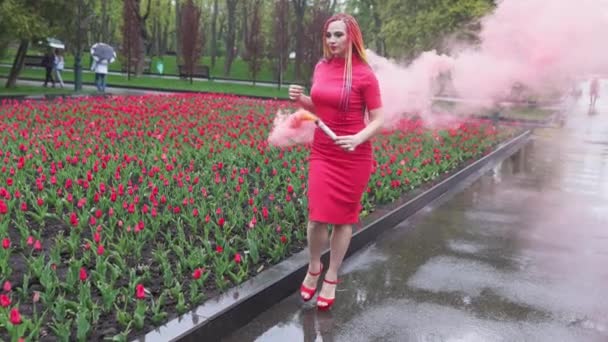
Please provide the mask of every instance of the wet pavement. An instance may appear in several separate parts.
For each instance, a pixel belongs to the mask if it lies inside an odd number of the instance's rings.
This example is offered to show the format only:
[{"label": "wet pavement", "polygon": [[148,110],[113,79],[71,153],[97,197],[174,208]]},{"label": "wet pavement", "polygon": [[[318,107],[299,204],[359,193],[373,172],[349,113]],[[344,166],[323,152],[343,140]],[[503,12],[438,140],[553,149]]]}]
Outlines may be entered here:
[{"label": "wet pavement", "polygon": [[223,341],[485,341],[608,341],[608,99],[600,97],[595,112],[588,112],[588,98],[585,92],[578,102],[571,102],[564,127],[536,129],[530,144],[477,179],[448,194],[347,260],[343,267],[335,305],[330,313],[317,312],[312,304],[302,304],[297,293],[280,302]]}]

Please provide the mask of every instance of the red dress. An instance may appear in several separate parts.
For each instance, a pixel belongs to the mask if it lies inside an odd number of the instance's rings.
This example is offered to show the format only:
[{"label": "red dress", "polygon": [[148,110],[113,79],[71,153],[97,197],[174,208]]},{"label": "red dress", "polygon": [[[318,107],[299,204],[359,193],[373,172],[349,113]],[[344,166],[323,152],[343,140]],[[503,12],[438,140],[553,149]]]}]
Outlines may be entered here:
[{"label": "red dress", "polygon": [[[370,141],[364,142],[351,152],[345,151],[320,129],[316,127],[309,160],[308,191],[308,213],[310,221],[334,224],[354,224],[358,222],[361,209],[361,199],[369,181],[372,169],[373,153]],[[347,112],[340,109],[341,90],[344,83],[345,58],[335,58],[320,61],[315,68],[311,91],[311,98],[315,108],[315,114],[338,135],[353,135],[365,128],[365,109],[372,110],[381,107],[381,98],[378,82],[371,68],[357,57],[353,55],[352,85]]]}]

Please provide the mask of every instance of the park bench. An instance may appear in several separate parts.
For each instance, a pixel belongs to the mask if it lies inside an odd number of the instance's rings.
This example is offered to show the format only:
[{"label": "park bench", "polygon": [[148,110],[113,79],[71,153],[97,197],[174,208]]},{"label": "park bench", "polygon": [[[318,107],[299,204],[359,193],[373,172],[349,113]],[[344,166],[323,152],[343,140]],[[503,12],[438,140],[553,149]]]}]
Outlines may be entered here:
[{"label": "park bench", "polygon": [[[151,68],[151,58],[148,57],[144,59],[143,72],[145,73],[149,73]],[[137,59],[133,58],[132,57],[129,67],[130,72],[134,74],[137,63]],[[127,71],[127,64],[126,60],[121,63],[121,71],[124,73],[128,72]]]},{"label": "park bench", "polygon": [[44,56],[38,56],[30,55],[26,55],[24,59],[24,65],[27,66],[42,66],[42,59],[43,61]]},{"label": "park bench", "polygon": [[[192,77],[203,78],[207,78],[207,80],[210,76],[209,67],[206,65],[195,65],[192,73]],[[178,69],[179,77],[181,78],[185,78],[189,77],[188,72],[188,71],[185,65],[178,65]]]}]

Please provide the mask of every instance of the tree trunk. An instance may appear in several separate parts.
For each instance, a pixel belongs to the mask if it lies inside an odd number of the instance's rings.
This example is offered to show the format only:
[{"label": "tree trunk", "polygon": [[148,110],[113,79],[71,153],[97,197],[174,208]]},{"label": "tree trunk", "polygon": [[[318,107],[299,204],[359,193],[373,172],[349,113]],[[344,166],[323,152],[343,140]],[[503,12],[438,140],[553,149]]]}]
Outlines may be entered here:
[{"label": "tree trunk", "polygon": [[226,0],[227,8],[227,15],[228,19],[227,24],[227,30],[225,42],[226,44],[226,54],[224,68],[224,75],[228,76],[230,72],[232,64],[234,60],[235,56],[236,25],[236,12],[237,0]]},{"label": "tree trunk", "polygon": [[302,75],[302,70],[301,70],[303,61],[304,53],[303,49],[304,45],[304,19],[306,7],[306,0],[293,0],[294,7],[294,11],[296,16],[296,34],[295,51],[296,55],[295,60],[295,76],[296,80],[300,80]]},{"label": "tree trunk", "polygon": [[374,22],[376,47],[377,51],[376,52],[381,56],[385,56],[384,40],[381,36],[382,22],[376,1],[372,1],[372,14]]},{"label": "tree trunk", "polygon": [[159,21],[157,17],[154,17],[153,21],[152,40],[152,55],[157,56],[161,55],[160,54],[159,52],[160,48],[160,36]]},{"label": "tree trunk", "polygon": [[107,8],[108,10],[107,1],[109,0],[101,0],[101,37],[100,37],[102,42],[109,43],[109,25],[110,17],[109,19]]},{"label": "tree trunk", "polygon": [[176,39],[175,44],[176,44],[175,48],[177,63],[178,65],[181,64],[180,58],[181,54],[181,34],[179,28],[180,26],[181,28],[181,10],[180,1],[178,0],[175,5],[176,25],[176,32],[175,30]]},{"label": "tree trunk", "polygon": [[218,0],[214,0],[213,7],[213,11],[211,23],[211,32],[212,36],[211,41],[211,49],[210,53],[211,57],[211,68],[213,69],[215,66],[217,51],[217,27],[218,5]]},{"label": "tree trunk", "polygon": [[21,41],[10,72],[5,86],[7,88],[15,88],[17,79],[22,69],[27,52],[29,44],[29,40],[23,38]]},{"label": "tree trunk", "polygon": [[[242,19],[241,34],[243,44],[247,40],[248,36],[248,19],[249,13],[248,2],[253,1],[251,0],[247,1],[242,3]],[[243,53],[240,55],[246,60],[247,60],[251,57],[248,55],[247,48],[243,49]]]},{"label": "tree trunk", "polygon": [[[151,42],[150,37],[146,27],[146,22],[150,13],[152,0],[148,0],[147,7],[145,14],[143,16],[139,15],[139,11],[137,11],[137,18],[139,23],[139,27],[141,38],[140,47],[137,51],[138,51],[138,56],[135,56],[137,60],[136,69],[136,75],[139,76],[143,74],[144,69],[145,57],[148,52],[149,54]],[[140,9],[140,0],[135,1],[137,5],[137,9]]]},{"label": "tree trunk", "polygon": [[160,53],[161,55],[165,55],[169,47],[169,35],[168,26],[170,26],[166,23],[165,22],[162,26],[162,35],[160,45]]}]

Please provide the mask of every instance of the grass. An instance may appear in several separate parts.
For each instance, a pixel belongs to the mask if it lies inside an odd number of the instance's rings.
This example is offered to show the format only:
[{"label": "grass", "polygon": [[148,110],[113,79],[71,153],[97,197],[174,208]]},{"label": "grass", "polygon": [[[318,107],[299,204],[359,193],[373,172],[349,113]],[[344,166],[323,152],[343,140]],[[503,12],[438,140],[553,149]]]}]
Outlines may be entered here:
[{"label": "grass", "polygon": [[[210,56],[203,56],[200,61],[200,65],[206,65],[210,67],[211,76],[217,78],[225,78],[247,80],[252,79],[247,62],[238,57],[233,63],[229,75],[224,74],[224,67],[225,57],[217,57],[215,65],[212,69]],[[167,55],[162,57],[153,57],[151,63],[150,72],[157,74],[156,62],[161,59],[163,63],[163,73],[167,75],[177,75],[177,56]],[[265,60],[259,73],[256,77],[256,81],[263,81],[276,82],[277,80],[272,71],[273,61]],[[8,64],[12,64],[16,50],[14,49],[9,49],[6,55],[0,59],[0,63]],[[286,82],[291,82],[295,79],[294,74],[294,63],[289,63],[287,70],[284,78]],[[65,54],[65,64],[66,68],[73,68],[74,64],[74,57],[70,54]],[[82,58],[83,68],[90,68],[90,53],[85,53]],[[110,65],[110,71],[121,72],[121,61],[117,60]],[[30,49],[27,55],[41,55],[36,50]]]},{"label": "grass", "polygon": [[[192,84],[187,80],[167,79],[143,76],[129,80],[126,76],[118,75],[107,75],[107,86],[146,87],[162,90],[181,90],[207,92],[252,96],[257,96],[279,98],[288,98],[287,89],[280,90],[275,87],[246,85],[242,84],[234,84],[202,80],[200,81],[195,80]],[[27,68],[21,71],[20,77],[39,80],[44,80],[44,70],[40,69]],[[83,81],[86,83],[94,83],[94,74],[89,72],[83,72]],[[74,75],[72,71],[64,71],[62,74],[64,81],[70,81],[74,79]],[[0,66],[0,77],[9,75],[10,68]]]},{"label": "grass", "polygon": [[[556,111],[552,109],[530,106],[521,106],[517,107],[505,108],[500,111],[500,117],[518,120],[544,120],[551,116]],[[464,115],[487,116],[492,116],[496,110],[491,108],[476,109],[471,111],[461,111],[462,107],[457,103],[437,100],[432,103],[434,108],[449,112],[456,113],[460,112]]]},{"label": "grass", "polygon": [[69,94],[74,93],[69,87],[63,88],[45,88],[41,86],[19,86],[15,88],[6,88],[2,85],[0,88],[0,96],[5,95],[27,95],[50,94]]}]

